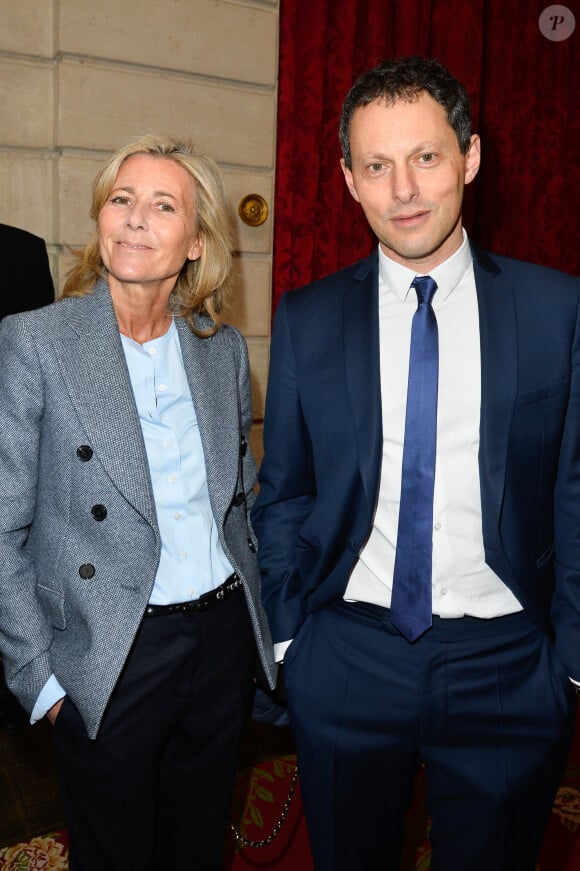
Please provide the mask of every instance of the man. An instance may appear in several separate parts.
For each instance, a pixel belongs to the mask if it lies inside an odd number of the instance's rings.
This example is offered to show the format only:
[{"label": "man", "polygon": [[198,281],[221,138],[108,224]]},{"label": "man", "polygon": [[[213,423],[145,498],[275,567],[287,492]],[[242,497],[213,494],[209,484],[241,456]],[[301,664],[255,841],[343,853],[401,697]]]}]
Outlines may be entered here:
[{"label": "man", "polygon": [[[0,255],[2,262],[4,275],[0,297],[0,320],[9,314],[41,307],[54,301],[54,290],[46,247],[44,240],[24,230],[0,223]],[[25,724],[27,716],[12,694],[7,690],[4,679],[1,658],[0,660],[0,731],[10,732]]]},{"label": "man", "polygon": [[472,134],[469,101],[464,87],[435,60],[407,58],[384,63],[363,75],[347,95],[341,117],[342,166],[347,186],[379,239],[378,251],[355,265],[282,298],[273,333],[260,493],[252,516],[259,541],[264,599],[279,660],[283,655],[289,712],[297,744],[301,785],[317,871],[398,869],[403,814],[411,799],[413,774],[421,763],[426,769],[433,871],[531,871],[567,755],[574,722],[575,688],[570,679],[580,679],[580,338],[578,281],[555,271],[487,254],[470,246],[460,222],[463,188],[477,176],[481,140]]},{"label": "man", "polygon": [[24,230],[0,223],[0,253],[3,265],[3,276],[0,297],[0,320],[7,315],[42,307],[54,301],[54,289],[50,271],[46,246],[44,240]]}]

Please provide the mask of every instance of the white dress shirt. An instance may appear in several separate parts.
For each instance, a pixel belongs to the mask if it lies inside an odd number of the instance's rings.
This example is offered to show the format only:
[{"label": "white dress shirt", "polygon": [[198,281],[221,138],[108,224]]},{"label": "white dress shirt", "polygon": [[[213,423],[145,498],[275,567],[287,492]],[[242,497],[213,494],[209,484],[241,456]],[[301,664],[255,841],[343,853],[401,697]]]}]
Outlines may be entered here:
[{"label": "white dress shirt", "polygon": [[[433,613],[445,618],[457,618],[466,615],[489,619],[523,609],[509,589],[487,565],[484,557],[478,460],[479,442],[481,379],[478,308],[471,252],[465,232],[462,245],[450,258],[429,273],[439,286],[433,300],[439,335],[439,374],[436,464],[434,496],[432,595]],[[398,522],[408,374],[411,322],[417,307],[417,295],[411,284],[417,273],[389,259],[379,247],[379,307],[380,363],[383,439],[382,463],[377,507],[370,536],[353,569],[344,597],[348,601],[364,601],[390,607]]]}]

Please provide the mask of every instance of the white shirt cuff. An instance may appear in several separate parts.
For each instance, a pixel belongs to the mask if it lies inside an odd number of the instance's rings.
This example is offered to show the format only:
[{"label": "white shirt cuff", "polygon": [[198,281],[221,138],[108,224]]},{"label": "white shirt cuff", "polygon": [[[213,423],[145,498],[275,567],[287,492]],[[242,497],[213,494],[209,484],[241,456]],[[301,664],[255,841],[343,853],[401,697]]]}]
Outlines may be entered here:
[{"label": "white shirt cuff", "polygon": [[274,655],[276,663],[283,663],[285,653],[288,648],[292,642],[292,639],[287,641],[274,644]]}]

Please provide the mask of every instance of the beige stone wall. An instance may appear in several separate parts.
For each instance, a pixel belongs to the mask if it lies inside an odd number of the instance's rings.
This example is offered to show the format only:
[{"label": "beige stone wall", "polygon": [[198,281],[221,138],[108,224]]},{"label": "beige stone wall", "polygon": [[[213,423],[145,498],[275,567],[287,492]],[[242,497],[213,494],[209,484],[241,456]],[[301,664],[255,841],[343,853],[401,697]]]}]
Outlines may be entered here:
[{"label": "beige stone wall", "polygon": [[[248,193],[262,194],[269,206],[269,219],[259,228],[250,228],[237,219],[236,293],[230,320],[241,328],[248,339],[252,366],[256,420],[261,421],[267,372],[270,319],[274,159],[279,0],[98,0],[0,0],[0,222],[20,226],[46,238],[55,282],[61,286],[67,267],[67,247],[83,245],[91,225],[88,216],[91,182],[104,157],[128,139],[150,130],[191,137],[221,164],[231,205],[236,214],[239,200]],[[259,426],[254,436],[259,450]]]}]

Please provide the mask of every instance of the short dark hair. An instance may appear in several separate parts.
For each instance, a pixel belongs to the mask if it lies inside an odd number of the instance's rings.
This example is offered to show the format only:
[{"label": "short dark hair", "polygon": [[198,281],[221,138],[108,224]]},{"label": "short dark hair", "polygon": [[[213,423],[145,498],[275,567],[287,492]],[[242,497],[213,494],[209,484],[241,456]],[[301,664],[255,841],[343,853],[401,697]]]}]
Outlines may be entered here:
[{"label": "short dark hair", "polygon": [[383,101],[388,105],[400,100],[413,102],[422,91],[426,92],[444,108],[449,123],[456,135],[461,153],[465,154],[470,149],[472,118],[469,98],[465,87],[436,59],[413,56],[384,61],[361,75],[349,91],[344,101],[340,118],[339,137],[346,167],[352,168],[350,145],[350,130],[353,115],[356,109],[377,101]]}]

